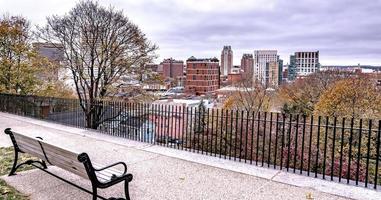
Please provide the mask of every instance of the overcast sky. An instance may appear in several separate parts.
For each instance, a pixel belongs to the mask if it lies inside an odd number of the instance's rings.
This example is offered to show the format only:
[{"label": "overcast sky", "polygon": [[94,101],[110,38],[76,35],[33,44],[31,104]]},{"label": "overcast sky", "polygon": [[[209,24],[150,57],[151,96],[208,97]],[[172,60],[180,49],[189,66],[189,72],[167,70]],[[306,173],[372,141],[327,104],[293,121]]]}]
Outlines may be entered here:
[{"label": "overcast sky", "polygon": [[[158,51],[159,57],[158,61],[168,57],[185,60],[192,55],[198,57],[220,57],[223,45],[231,45],[234,53],[234,64],[239,64],[242,53],[251,53],[258,49],[276,49],[285,63],[289,63],[289,55],[296,51],[320,50],[320,63],[324,65],[332,64],[336,65],[361,64],[381,65],[381,0],[108,0],[99,0],[102,5],[112,5],[118,9],[123,10],[126,15],[146,33],[149,39],[160,47]],[[2,14],[7,12],[13,15],[22,15],[30,20],[34,24],[43,25],[46,21],[45,17],[55,14],[62,15],[69,11],[75,4],[77,0],[0,0],[0,10]]]}]

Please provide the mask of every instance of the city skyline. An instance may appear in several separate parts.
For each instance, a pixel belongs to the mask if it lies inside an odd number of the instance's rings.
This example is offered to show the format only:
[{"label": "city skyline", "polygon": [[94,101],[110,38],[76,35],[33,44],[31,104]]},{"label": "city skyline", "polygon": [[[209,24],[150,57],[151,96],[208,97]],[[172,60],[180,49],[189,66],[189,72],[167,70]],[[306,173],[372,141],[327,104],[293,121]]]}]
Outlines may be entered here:
[{"label": "city skyline", "polygon": [[[323,2],[315,0],[299,0],[291,2],[282,0],[272,0],[268,1],[260,0],[253,1],[243,0],[236,2],[209,0],[200,2],[196,0],[176,1],[140,0],[142,1],[101,0],[100,4],[106,6],[112,5],[118,10],[123,10],[130,20],[139,26],[151,41],[159,45],[158,58],[155,62],[159,62],[166,58],[172,57],[184,61],[191,56],[200,57],[219,57],[222,46],[231,45],[234,52],[233,65],[239,65],[241,58],[244,53],[254,54],[254,50],[276,50],[285,63],[289,63],[289,56],[295,52],[302,51],[320,51],[320,64],[325,65],[356,65],[360,63],[364,65],[381,65],[381,42],[379,33],[381,28],[381,18],[378,13],[381,7],[381,1],[377,0],[363,1],[352,1],[336,0],[328,2]],[[54,14],[61,15],[68,13],[78,0],[49,1],[45,0],[31,1],[0,1],[1,12],[13,15],[21,15],[31,20],[32,25],[44,25],[46,22],[45,18]]]}]

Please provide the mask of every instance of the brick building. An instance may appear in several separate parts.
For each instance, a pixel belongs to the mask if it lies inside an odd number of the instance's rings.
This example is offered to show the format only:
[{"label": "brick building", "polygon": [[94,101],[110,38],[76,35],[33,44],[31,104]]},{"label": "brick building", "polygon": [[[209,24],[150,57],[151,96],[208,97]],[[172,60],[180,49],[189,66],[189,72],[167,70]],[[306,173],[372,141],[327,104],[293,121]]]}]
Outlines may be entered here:
[{"label": "brick building", "polygon": [[237,84],[241,82],[243,78],[242,79],[242,74],[240,73],[232,73],[228,75],[228,82],[227,80],[228,85],[233,85]]},{"label": "brick building", "polygon": [[154,63],[148,63],[144,66],[146,71],[147,70],[148,70],[152,72],[159,73],[159,65]]},{"label": "brick building", "polygon": [[164,59],[160,64],[162,68],[162,76],[165,78],[171,78],[175,79],[180,76],[183,76],[184,70],[184,62],[180,60],[176,60],[172,58],[167,58],[169,59]]},{"label": "brick building", "polygon": [[216,58],[198,59],[192,56],[187,60],[186,81],[185,92],[189,94],[194,94],[198,95],[203,94],[217,90],[220,86],[220,75],[219,60]]},{"label": "brick building", "polygon": [[242,58],[241,59],[241,68],[244,72],[245,75],[253,76],[254,64],[253,54],[243,54]]},{"label": "brick building", "polygon": [[239,66],[233,66],[232,71],[231,69],[231,73],[228,74],[227,81],[227,85],[233,85],[239,83],[242,79],[242,74],[243,74],[241,70],[241,67]]}]

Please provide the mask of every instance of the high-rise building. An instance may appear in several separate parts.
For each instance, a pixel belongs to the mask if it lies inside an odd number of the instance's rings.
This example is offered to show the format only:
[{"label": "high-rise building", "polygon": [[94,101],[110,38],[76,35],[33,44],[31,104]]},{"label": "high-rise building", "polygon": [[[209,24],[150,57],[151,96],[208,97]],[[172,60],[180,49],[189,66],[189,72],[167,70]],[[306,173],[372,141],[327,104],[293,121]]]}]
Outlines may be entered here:
[{"label": "high-rise building", "polygon": [[184,62],[180,60],[176,60],[172,58],[167,58],[169,59],[164,59],[160,64],[162,67],[162,74],[164,78],[171,78],[175,79],[180,76],[183,76],[184,72]]},{"label": "high-rise building", "polygon": [[266,88],[269,87],[273,88],[278,86],[279,84],[279,62],[275,61],[277,62],[270,62],[266,63],[265,80],[265,84]]},{"label": "high-rise building", "polygon": [[297,74],[296,69],[297,65],[296,67],[296,60],[295,55],[291,55],[290,58],[290,63],[288,67],[288,81],[292,81],[296,79]]},{"label": "high-rise building", "polygon": [[287,65],[283,65],[282,77],[282,81],[281,84],[286,83],[288,80],[288,74],[289,64],[285,64]]},{"label": "high-rise building", "polygon": [[224,46],[221,55],[221,75],[227,76],[231,71],[233,64],[233,52],[231,48],[231,46]]},{"label": "high-rise building", "polygon": [[266,84],[266,69],[267,63],[273,62],[277,62],[278,60],[277,50],[258,50],[254,51],[254,68],[253,79],[258,81],[262,83],[262,84]]},{"label": "high-rise building", "polygon": [[252,77],[254,68],[254,63],[253,54],[243,54],[242,58],[241,59],[241,68],[244,72],[245,75],[251,75]]},{"label": "high-rise building", "polygon": [[216,58],[210,58],[198,59],[192,56],[186,62],[187,67],[186,72],[186,79],[185,92],[189,94],[190,93],[198,95],[203,94],[217,90],[220,86],[220,75],[219,60]]},{"label": "high-rise building", "polygon": [[319,57],[319,51],[314,51],[316,52],[295,52],[296,72],[297,77],[301,77],[306,76],[312,73],[316,72],[320,70]]},{"label": "high-rise building", "polygon": [[279,58],[279,55],[278,58],[278,85],[281,85],[283,82],[283,60]]}]

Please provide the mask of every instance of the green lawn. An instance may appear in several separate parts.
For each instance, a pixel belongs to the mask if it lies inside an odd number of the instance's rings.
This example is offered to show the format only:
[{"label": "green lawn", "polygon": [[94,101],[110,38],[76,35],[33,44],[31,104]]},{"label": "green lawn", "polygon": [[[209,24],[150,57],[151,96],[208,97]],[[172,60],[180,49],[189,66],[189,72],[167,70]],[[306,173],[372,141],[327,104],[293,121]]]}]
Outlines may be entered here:
[{"label": "green lawn", "polygon": [[[13,147],[10,147],[6,148],[0,147],[0,176],[7,175],[10,171],[12,167],[13,163],[14,155]],[[18,191],[6,184],[6,182],[0,179],[0,200],[26,200],[29,198],[28,197],[18,192]],[[21,154],[21,157],[19,158],[19,162],[22,162],[31,158],[29,156]],[[26,166],[18,169],[18,172],[28,170],[32,168],[31,166]]]}]

